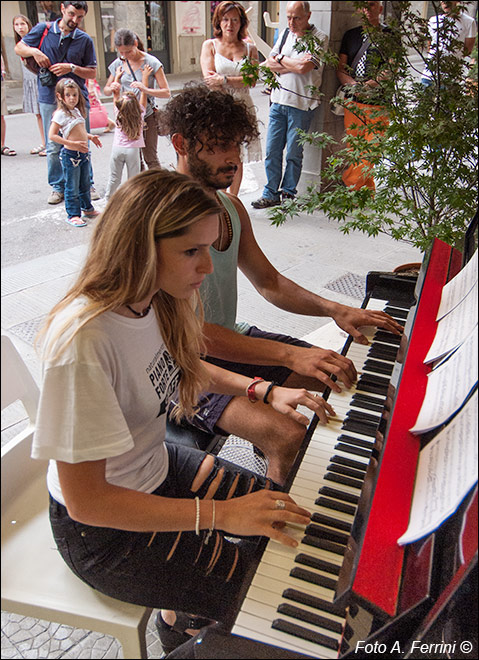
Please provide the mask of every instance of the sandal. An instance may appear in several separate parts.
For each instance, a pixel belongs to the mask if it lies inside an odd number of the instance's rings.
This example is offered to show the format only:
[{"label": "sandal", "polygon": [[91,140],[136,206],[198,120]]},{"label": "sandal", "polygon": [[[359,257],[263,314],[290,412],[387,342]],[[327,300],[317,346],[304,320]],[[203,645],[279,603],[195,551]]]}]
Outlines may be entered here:
[{"label": "sandal", "polygon": [[84,217],[92,219],[100,215],[100,212],[96,210],[94,208],[88,211],[84,211],[83,214]]},{"label": "sandal", "polygon": [[38,153],[38,156],[42,157],[46,157],[47,155],[47,153],[46,148],[44,149]]},{"label": "sandal", "polygon": [[17,152],[15,150],[10,148],[6,146],[5,146],[1,148],[1,153],[2,155],[11,156],[16,156],[17,154]]},{"label": "sandal", "polygon": [[168,625],[162,618],[160,609],[157,614],[155,621],[157,630],[163,650],[166,655],[185,642],[191,640],[192,636],[185,632],[188,629],[199,630],[206,626],[212,625],[215,621],[210,619],[199,617],[194,617],[182,612],[176,612],[176,623],[172,626]]},{"label": "sandal", "polygon": [[66,222],[72,226],[77,227],[82,227],[87,226],[87,224],[82,218],[77,216],[74,216],[70,218],[66,218]]},{"label": "sandal", "polygon": [[31,148],[30,154],[33,155],[38,155],[42,152],[45,151],[45,145],[41,145],[32,149]]}]

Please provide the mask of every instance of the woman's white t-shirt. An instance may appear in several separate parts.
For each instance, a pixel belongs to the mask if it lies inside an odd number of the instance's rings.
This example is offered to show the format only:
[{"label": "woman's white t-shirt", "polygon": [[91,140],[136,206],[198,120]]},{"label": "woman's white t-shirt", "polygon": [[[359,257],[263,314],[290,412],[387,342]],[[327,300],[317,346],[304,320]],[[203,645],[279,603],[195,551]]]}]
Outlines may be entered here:
[{"label": "woman's white t-shirt", "polygon": [[[109,483],[148,493],[154,491],[164,480],[168,471],[168,455],[164,444],[168,403],[175,393],[179,382],[179,370],[166,349],[154,310],[144,318],[132,319],[110,312],[103,313],[80,329],[71,343],[58,358],[44,364],[43,383],[32,450],[32,458],[50,459],[47,481],[49,491],[56,500],[64,505],[56,465],[56,460],[73,463],[106,459],[106,478]],[[47,340],[54,335],[60,325],[81,302],[77,301],[57,315],[48,331]]]}]

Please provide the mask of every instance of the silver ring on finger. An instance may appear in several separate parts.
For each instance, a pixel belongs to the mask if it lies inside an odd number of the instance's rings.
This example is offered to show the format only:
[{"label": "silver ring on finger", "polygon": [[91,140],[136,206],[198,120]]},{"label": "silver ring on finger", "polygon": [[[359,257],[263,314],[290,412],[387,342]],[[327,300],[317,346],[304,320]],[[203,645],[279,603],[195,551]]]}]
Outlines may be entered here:
[{"label": "silver ring on finger", "polygon": [[285,504],[284,500],[277,499],[275,502],[275,509],[280,510],[286,509],[285,508]]}]

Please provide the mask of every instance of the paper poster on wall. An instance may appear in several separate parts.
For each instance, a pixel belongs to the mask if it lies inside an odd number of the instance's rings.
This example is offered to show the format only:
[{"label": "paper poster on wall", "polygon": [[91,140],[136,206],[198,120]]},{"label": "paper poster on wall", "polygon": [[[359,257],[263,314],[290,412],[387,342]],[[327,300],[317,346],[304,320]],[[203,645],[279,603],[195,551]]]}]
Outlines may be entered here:
[{"label": "paper poster on wall", "polygon": [[176,14],[177,34],[183,36],[204,36],[206,32],[205,11],[204,7],[205,3],[201,1],[184,1],[182,2],[176,2]]}]

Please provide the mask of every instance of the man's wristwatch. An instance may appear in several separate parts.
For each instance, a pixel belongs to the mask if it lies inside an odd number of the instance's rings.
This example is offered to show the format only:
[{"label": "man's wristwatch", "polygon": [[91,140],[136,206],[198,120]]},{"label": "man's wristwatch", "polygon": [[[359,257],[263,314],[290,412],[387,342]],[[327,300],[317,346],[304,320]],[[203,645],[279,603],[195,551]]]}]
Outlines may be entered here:
[{"label": "man's wristwatch", "polygon": [[285,55],[280,53],[280,54],[277,55],[275,59],[278,64],[281,64],[282,61],[285,56]]},{"label": "man's wristwatch", "polygon": [[71,73],[74,73],[76,68],[76,64],[75,66],[72,62],[70,65],[71,69]]}]

